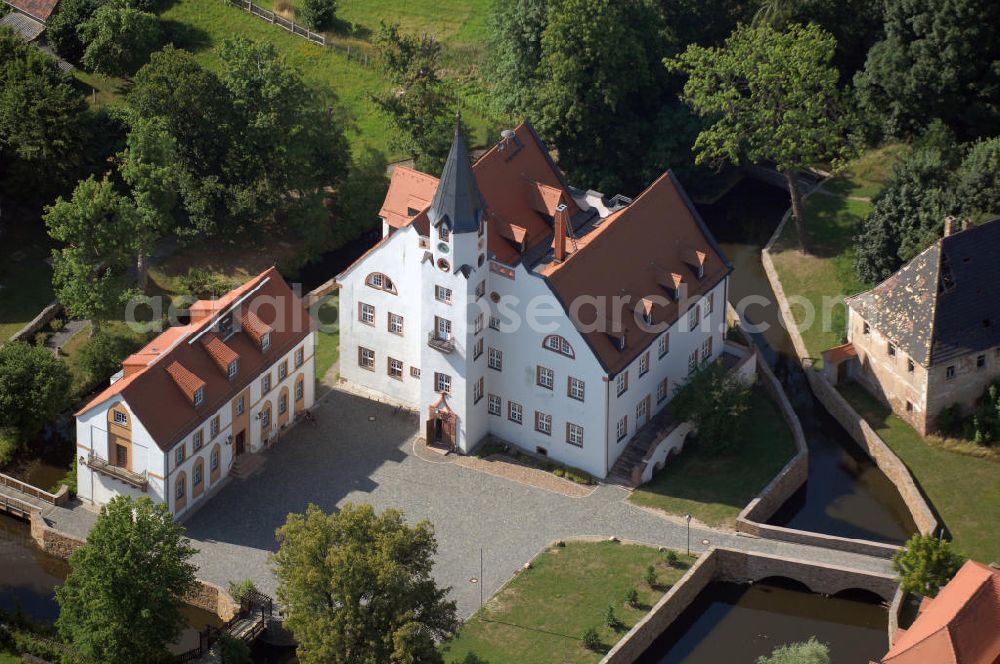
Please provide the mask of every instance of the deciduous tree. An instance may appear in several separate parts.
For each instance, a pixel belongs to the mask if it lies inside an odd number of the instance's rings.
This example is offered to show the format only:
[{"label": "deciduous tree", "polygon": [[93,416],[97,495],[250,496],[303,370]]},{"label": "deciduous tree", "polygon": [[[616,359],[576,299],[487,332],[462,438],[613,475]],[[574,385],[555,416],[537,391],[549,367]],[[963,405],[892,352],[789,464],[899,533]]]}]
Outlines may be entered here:
[{"label": "deciduous tree", "polygon": [[896,135],[917,133],[933,119],[939,118],[956,130],[963,139],[979,136],[993,136],[1000,133],[1000,4],[992,0],[885,0],[884,28],[885,37],[868,52],[865,68],[855,79],[859,99],[873,116],[883,119],[886,131]]},{"label": "deciduous tree", "polygon": [[335,25],[338,0],[304,0],[302,8],[301,16],[308,26],[315,30],[326,30],[331,28]]},{"label": "deciduous tree", "polygon": [[948,541],[929,535],[917,533],[908,540],[904,547],[894,554],[891,562],[893,570],[899,574],[899,580],[902,590],[924,596],[935,597],[943,586],[951,580],[964,562],[964,558],[952,551]]},{"label": "deciduous tree", "polygon": [[98,181],[91,177],[79,183],[69,201],[59,197],[53,205],[46,208],[44,219],[51,236],[67,246],[54,250],[53,283],[59,300],[71,316],[92,319],[95,332],[99,329],[100,321],[108,316],[132,294],[125,284],[125,272],[134,252],[132,238],[141,221],[133,202],[116,191],[106,175],[103,180]]},{"label": "deciduous tree", "polygon": [[183,536],[183,527],[175,523],[165,503],[154,503],[146,496],[136,500],[118,495],[104,506],[84,545],[70,556],[70,572],[65,584],[55,592],[61,610],[57,623],[60,634],[92,661],[113,664],[162,661],[169,655],[165,647],[178,637],[185,623],[181,610],[184,596],[195,587],[195,567],[189,560],[197,552]]},{"label": "deciduous tree", "polygon": [[538,83],[537,72],[541,59],[541,38],[547,22],[548,0],[497,0],[493,5],[489,20],[489,57],[485,65],[489,79],[495,86],[497,103],[503,112],[517,117],[525,114],[531,106]]},{"label": "deciduous tree", "polygon": [[161,43],[162,31],[158,17],[153,14],[135,9],[123,0],[116,0],[100,6],[87,21],[80,25],[78,31],[82,42],[85,46],[81,61],[84,67],[94,72],[108,76],[125,76],[133,73],[148,60],[150,54]]},{"label": "deciduous tree", "polygon": [[0,433],[6,433],[17,439],[24,439],[36,433],[68,404],[71,377],[67,366],[56,358],[49,349],[12,341],[0,346],[0,410],[3,414],[0,424]]},{"label": "deciduous tree", "polygon": [[775,649],[770,656],[762,656],[757,659],[757,664],[830,664],[829,648],[812,636],[808,641],[783,645]]},{"label": "deciduous tree", "polygon": [[279,584],[278,597],[287,610],[286,624],[299,642],[297,655],[304,664],[371,664],[419,662],[432,664],[443,661],[433,643],[453,634],[458,626],[454,602],[446,599],[447,589],[438,588],[430,574],[437,546],[431,524],[426,521],[408,527],[399,511],[388,509],[377,515],[371,506],[347,503],[339,512],[327,515],[311,504],[304,514],[291,514],[277,533],[280,545],[273,559]]},{"label": "deciduous tree", "polygon": [[672,413],[681,421],[691,422],[696,429],[699,443],[709,449],[724,450],[733,444],[749,411],[750,389],[739,376],[727,370],[718,361],[699,367],[677,392],[671,403]]},{"label": "deciduous tree", "polygon": [[734,163],[772,161],[785,177],[791,198],[793,219],[804,242],[802,197],[799,190],[798,173],[822,161],[837,161],[854,153],[855,142],[849,139],[849,120],[841,105],[837,70],[830,65],[836,43],[833,37],[814,25],[804,26],[793,24],[780,32],[766,24],[755,27],[739,26],[720,49],[689,46],[683,54],[666,62],[669,69],[689,74],[682,97],[697,113],[710,119],[713,123],[699,134],[694,146],[698,162],[715,161]]}]

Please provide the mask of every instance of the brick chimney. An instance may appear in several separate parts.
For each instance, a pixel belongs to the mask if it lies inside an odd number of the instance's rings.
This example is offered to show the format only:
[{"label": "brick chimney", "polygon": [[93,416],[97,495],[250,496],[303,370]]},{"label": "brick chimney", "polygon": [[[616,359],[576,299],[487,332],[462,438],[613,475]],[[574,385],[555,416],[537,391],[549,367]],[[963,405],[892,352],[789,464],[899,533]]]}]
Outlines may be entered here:
[{"label": "brick chimney", "polygon": [[945,217],[944,222],[944,227],[943,236],[948,237],[954,233],[956,224],[955,225],[956,219],[951,215]]},{"label": "brick chimney", "polygon": [[568,219],[567,206],[561,202],[556,209],[556,213],[554,217],[554,236],[553,240],[554,260],[559,263],[563,262],[567,256],[566,243],[568,224]]}]

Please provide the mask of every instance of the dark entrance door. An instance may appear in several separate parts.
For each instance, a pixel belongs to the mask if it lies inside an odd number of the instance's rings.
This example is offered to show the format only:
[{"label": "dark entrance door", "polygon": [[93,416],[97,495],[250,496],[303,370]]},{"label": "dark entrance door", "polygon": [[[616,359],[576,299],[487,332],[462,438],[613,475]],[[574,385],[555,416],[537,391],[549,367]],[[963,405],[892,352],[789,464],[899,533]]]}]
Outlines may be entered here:
[{"label": "dark entrance door", "polygon": [[245,453],[245,431],[241,431],[236,434],[235,443],[235,456],[239,456]]},{"label": "dark entrance door", "polygon": [[116,452],[114,465],[123,468],[128,468],[128,451],[125,446],[116,443],[115,448]]},{"label": "dark entrance door", "polygon": [[434,418],[434,428],[433,443],[442,443],[442,420],[439,418]]}]

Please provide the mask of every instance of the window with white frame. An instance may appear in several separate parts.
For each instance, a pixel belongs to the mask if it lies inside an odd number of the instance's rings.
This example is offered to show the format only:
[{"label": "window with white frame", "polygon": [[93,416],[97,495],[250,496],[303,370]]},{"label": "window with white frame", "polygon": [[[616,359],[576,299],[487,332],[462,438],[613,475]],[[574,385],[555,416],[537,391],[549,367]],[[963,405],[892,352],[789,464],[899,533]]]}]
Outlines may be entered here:
[{"label": "window with white frame", "polygon": [[489,321],[489,327],[495,330],[499,330],[500,324],[500,318],[495,316],[491,315]]},{"label": "window with white frame", "polygon": [[390,312],[388,316],[388,331],[394,334],[402,335],[404,330],[404,320],[403,316]]},{"label": "window with white frame", "polygon": [[640,357],[639,368],[639,373],[640,377],[646,374],[649,370],[649,363],[650,357],[648,351]]},{"label": "window with white frame", "polygon": [[374,326],[375,322],[375,308],[373,305],[361,302],[359,305],[359,321],[367,325]]},{"label": "window with white frame", "polygon": [[486,281],[482,280],[477,284],[475,292],[475,296],[477,300],[484,296],[486,287]]},{"label": "window with white frame", "polygon": [[243,414],[245,411],[245,395],[240,395],[235,402],[235,409],[238,416]]},{"label": "window with white frame", "polygon": [[689,312],[689,331],[693,331],[697,329],[701,319],[700,305],[696,304]]},{"label": "window with white frame", "polygon": [[185,446],[182,442],[175,450],[175,467],[181,465],[185,461],[186,457],[186,450]]},{"label": "window with white frame", "polygon": [[280,381],[286,378],[288,373],[288,364],[286,359],[280,364],[278,366],[278,377],[279,381]]},{"label": "window with white frame", "polygon": [[658,341],[658,357],[661,358],[669,353],[669,332],[661,336]]},{"label": "window with white frame", "polygon": [[200,387],[195,390],[193,397],[193,403],[195,407],[200,406],[204,401],[204,387]]},{"label": "window with white frame", "polygon": [[668,380],[669,379],[665,378],[657,384],[657,390],[656,395],[657,403],[660,403],[666,400],[668,392]]},{"label": "window with white frame", "polygon": [[538,365],[536,368],[536,379],[537,385],[547,389],[552,390],[554,386],[554,371],[548,368]]},{"label": "window with white frame", "polygon": [[490,347],[488,353],[488,364],[489,368],[494,369],[498,371],[502,371],[502,351],[496,348]]},{"label": "window with white frame", "polygon": [[535,430],[546,435],[551,435],[552,421],[551,415],[539,411],[535,411]]},{"label": "window with white frame", "polygon": [[294,358],[295,367],[297,368],[301,367],[304,361],[304,348],[300,348],[296,349],[295,353]]},{"label": "window with white frame", "polygon": [[573,349],[569,342],[563,337],[559,335],[548,335],[543,342],[543,346],[547,349],[561,354],[571,358],[575,357]]},{"label": "window with white frame", "polygon": [[707,361],[711,357],[713,349],[713,337],[709,336],[702,344],[701,349],[701,361]]},{"label": "window with white frame", "polygon": [[628,435],[627,415],[620,417],[617,423],[616,429],[617,437],[617,442],[622,440]]},{"label": "window with white frame", "polygon": [[481,376],[474,384],[473,397],[474,395],[474,403],[478,403],[483,397],[484,393],[484,380]]},{"label": "window with white frame", "polygon": [[210,438],[214,438],[219,434],[220,428],[220,416],[216,415],[210,422]]},{"label": "window with white frame", "polygon": [[709,293],[706,299],[705,311],[705,315],[707,316],[713,313],[714,309],[714,293]]},{"label": "window with white frame", "polygon": [[419,379],[420,377],[420,369],[417,367],[412,367],[411,365],[410,372],[411,377]]},{"label": "window with white frame", "polygon": [[403,361],[390,357],[388,358],[387,369],[388,375],[393,378],[401,380],[403,376]]},{"label": "window with white frame", "polygon": [[584,433],[584,428],[573,423],[567,423],[566,440],[567,443],[578,447],[583,447]]},{"label": "window with white frame", "polygon": [[262,335],[260,343],[261,343],[261,348],[262,352],[266,352],[270,346],[270,332],[266,332],[266,333]]},{"label": "window with white frame", "polygon": [[585,400],[585,382],[571,376],[568,379],[568,397],[581,401]]},{"label": "window with white frame", "polygon": [[263,374],[261,380],[261,390],[262,394],[268,393],[271,389],[272,385],[270,372]]},{"label": "window with white frame", "polygon": [[698,367],[698,350],[694,350],[689,356],[688,369],[688,376],[695,372]]},{"label": "window with white frame", "polygon": [[483,338],[478,338],[474,346],[474,355],[473,360],[477,359],[483,354],[484,342]]},{"label": "window with white frame", "polygon": [[441,317],[435,316],[435,332],[436,338],[446,341],[451,339],[451,334],[452,328],[451,321]]},{"label": "window with white frame", "polygon": [[497,395],[491,393],[488,397],[488,411],[490,415],[500,416],[502,409],[502,399]]},{"label": "window with white frame", "polygon": [[179,501],[185,497],[185,491],[186,479],[183,474],[180,474],[175,481],[175,500]]},{"label": "window with white frame", "polygon": [[620,396],[626,392],[628,388],[628,371],[626,370],[619,374],[616,379],[617,396]]},{"label": "window with white frame", "polygon": [[199,429],[195,431],[192,437],[192,446],[193,452],[196,452],[202,448],[204,444],[203,429]]},{"label": "window with white frame", "polygon": [[366,278],[366,284],[370,287],[388,292],[392,294],[396,293],[394,285],[391,279],[385,274],[376,272],[369,274]]},{"label": "window with white frame", "polygon": [[113,411],[114,415],[114,420],[115,424],[122,425],[127,425],[127,417],[125,413],[118,410]]},{"label": "window with white frame", "polygon": [[260,415],[261,429],[266,430],[270,427],[271,421],[271,413],[270,408],[266,408],[260,411]]},{"label": "window with white frame", "polygon": [[215,449],[213,449],[210,455],[210,469],[215,472],[219,466],[220,456],[220,452],[217,446]]},{"label": "window with white frame", "polygon": [[278,405],[278,410],[280,416],[286,413],[288,408],[288,396],[286,392],[282,392],[279,396]]},{"label": "window with white frame", "polygon": [[375,364],[375,351],[364,347],[358,347],[358,362],[360,367],[370,370],[374,370]]},{"label": "window with white frame", "polygon": [[521,424],[523,420],[523,412],[521,404],[512,401],[508,401],[508,419],[518,424]]},{"label": "window with white frame", "polygon": [[440,393],[451,393],[451,375],[439,372],[435,372],[435,381],[434,379],[435,390]]},{"label": "window with white frame", "polygon": [[452,301],[452,289],[438,285],[435,285],[435,299],[441,302],[450,304]]},{"label": "window with white frame", "polygon": [[202,484],[203,480],[203,464],[196,464],[192,472],[192,486],[197,487]]},{"label": "window with white frame", "polygon": [[639,426],[639,422],[643,420],[647,413],[646,399],[642,399],[636,406],[636,414],[637,426]]},{"label": "window with white frame", "polygon": [[295,400],[298,401],[302,400],[304,395],[304,381],[298,381],[295,385]]},{"label": "window with white frame", "polygon": [[228,378],[231,379],[235,378],[237,376],[239,369],[239,357],[231,361],[228,366],[227,369]]},{"label": "window with white frame", "polygon": [[484,317],[481,311],[476,317],[474,324],[474,333],[477,334],[481,333],[483,329],[483,323]]}]

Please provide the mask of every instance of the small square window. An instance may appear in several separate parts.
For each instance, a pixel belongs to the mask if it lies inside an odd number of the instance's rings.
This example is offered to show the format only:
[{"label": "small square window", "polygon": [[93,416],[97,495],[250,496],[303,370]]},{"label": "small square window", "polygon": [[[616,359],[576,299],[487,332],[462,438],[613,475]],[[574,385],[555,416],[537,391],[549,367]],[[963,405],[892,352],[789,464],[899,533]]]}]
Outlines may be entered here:
[{"label": "small square window", "polygon": [[114,413],[114,423],[121,425],[125,425],[127,422],[127,418],[125,413],[121,411],[115,410]]},{"label": "small square window", "polygon": [[451,389],[451,376],[445,373],[435,372],[435,390],[440,393],[450,393]]},{"label": "small square window", "polygon": [[583,439],[584,431],[583,427],[577,425],[572,423],[567,423],[567,430],[566,443],[579,447],[583,447]]},{"label": "small square window", "polygon": [[394,334],[402,335],[404,330],[404,320],[403,316],[390,312],[388,316],[388,331]]},{"label": "small square window", "polygon": [[448,288],[439,285],[435,285],[435,297],[438,301],[450,304],[452,301],[452,290]]},{"label": "small square window", "polygon": [[508,419],[516,423],[521,424],[522,422],[522,406],[518,403],[509,400],[508,405]]},{"label": "small square window", "polygon": [[956,366],[952,365],[947,367],[946,372],[946,379],[949,380],[953,379],[955,376],[955,367]]},{"label": "small square window", "polygon": [[488,411],[490,415],[500,416],[502,408],[502,400],[498,395],[490,394],[488,398]]},{"label": "small square window", "polygon": [[403,376],[403,361],[390,357],[388,360],[388,375],[393,378],[401,380]]},{"label": "small square window", "polygon": [[373,350],[362,347],[358,347],[358,358],[359,366],[366,369],[374,370],[375,365],[375,353]]},{"label": "small square window", "polygon": [[410,373],[411,377],[419,379],[421,374],[420,373],[420,369],[416,367],[411,366],[410,371]]},{"label": "small square window", "polygon": [[489,368],[499,371],[502,371],[502,351],[495,348],[490,347],[488,353],[488,364]]},{"label": "small square window", "polygon": [[500,318],[495,316],[490,316],[489,321],[489,327],[495,330],[499,330],[500,326]]},{"label": "small square window", "polygon": [[537,411],[535,413],[535,430],[546,435],[551,435],[552,420],[551,415]]},{"label": "small square window", "polygon": [[375,306],[365,303],[359,303],[359,321],[366,325],[374,326],[375,322]]},{"label": "small square window", "polygon": [[981,354],[977,356],[976,363],[977,370],[980,370],[986,367],[986,354]]},{"label": "small square window", "polygon": [[581,401],[585,400],[585,382],[573,377],[568,377],[568,397]]},{"label": "small square window", "polygon": [[536,384],[546,389],[552,390],[554,385],[554,372],[550,369],[539,365],[536,368]]}]

